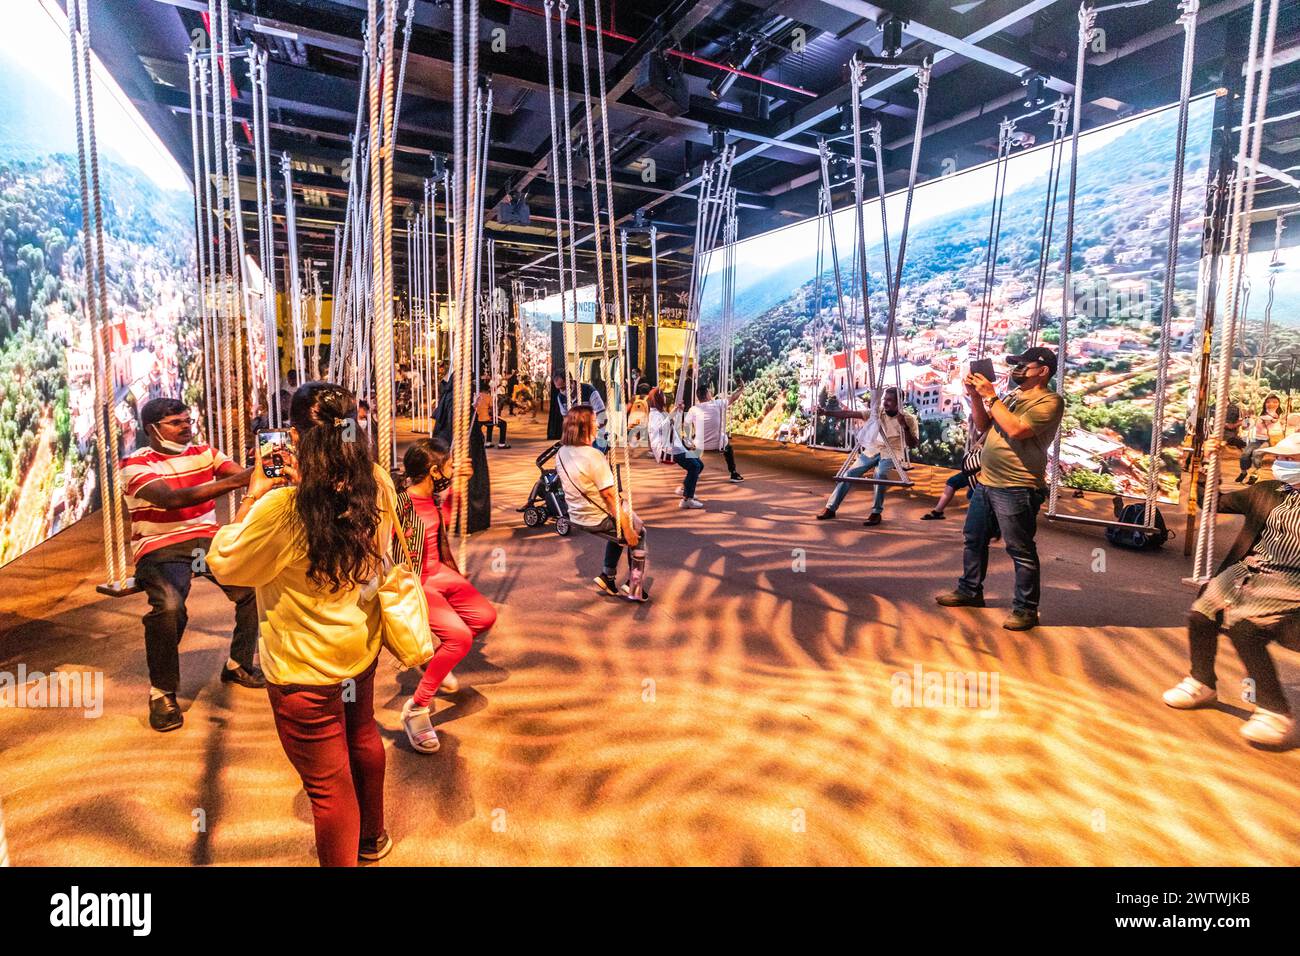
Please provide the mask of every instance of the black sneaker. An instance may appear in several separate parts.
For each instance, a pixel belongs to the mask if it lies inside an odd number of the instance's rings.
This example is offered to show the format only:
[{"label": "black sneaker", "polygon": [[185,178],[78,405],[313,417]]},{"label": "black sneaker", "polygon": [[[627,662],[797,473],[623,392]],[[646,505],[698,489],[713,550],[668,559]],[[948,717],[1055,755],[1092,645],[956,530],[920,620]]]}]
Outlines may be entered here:
[{"label": "black sneaker", "polygon": [[166,694],[161,697],[151,699],[149,705],[149,722],[152,729],[159,732],[166,732],[178,729],[183,725],[183,715],[177,703],[175,694]]},{"label": "black sneaker", "polygon": [[1037,611],[1021,610],[1014,610],[1003,623],[1002,628],[1013,631],[1025,631],[1035,628],[1039,623]]},{"label": "black sneaker", "polygon": [[377,837],[368,839],[363,838],[359,841],[358,860],[362,862],[376,862],[386,857],[393,850],[394,842],[386,830]]},{"label": "black sneaker", "polygon": [[743,476],[738,473],[732,473],[729,480],[733,482],[741,482],[744,480]]},{"label": "black sneaker", "polygon": [[971,595],[956,590],[935,596],[935,600],[938,605],[946,607],[985,607],[985,601],[982,595]]},{"label": "black sneaker", "polygon": [[616,596],[620,596],[620,590],[615,578],[602,572],[602,573],[592,580],[599,591]]},{"label": "black sneaker", "polygon": [[227,667],[222,669],[221,679],[223,683],[236,683],[247,688],[262,689],[266,687],[266,680],[262,672],[254,666],[251,670],[237,665],[234,669]]}]

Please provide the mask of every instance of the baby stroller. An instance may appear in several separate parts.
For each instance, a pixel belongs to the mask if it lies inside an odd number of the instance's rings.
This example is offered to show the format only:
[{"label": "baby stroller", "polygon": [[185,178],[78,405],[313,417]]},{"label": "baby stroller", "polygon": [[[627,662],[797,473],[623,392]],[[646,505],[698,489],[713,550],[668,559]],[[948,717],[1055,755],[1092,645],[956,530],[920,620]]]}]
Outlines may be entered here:
[{"label": "baby stroller", "polygon": [[523,512],[525,526],[538,528],[549,519],[555,519],[555,533],[566,537],[572,530],[562,485],[555,469],[544,466],[557,455],[562,443],[558,441],[535,459],[540,474],[532,489],[527,503],[517,511]]}]

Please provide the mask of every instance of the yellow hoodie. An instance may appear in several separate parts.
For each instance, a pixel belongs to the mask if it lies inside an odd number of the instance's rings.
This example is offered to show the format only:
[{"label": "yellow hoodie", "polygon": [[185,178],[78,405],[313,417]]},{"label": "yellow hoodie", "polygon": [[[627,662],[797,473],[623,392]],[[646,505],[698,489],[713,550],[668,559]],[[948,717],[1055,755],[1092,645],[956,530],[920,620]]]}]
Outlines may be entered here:
[{"label": "yellow hoodie", "polygon": [[[213,574],[223,585],[255,587],[260,624],[260,664],[270,684],[315,686],[335,684],[364,672],[377,657],[380,647],[381,610],[370,589],[349,587],[336,592],[320,589],[307,578],[308,560],[294,507],[296,488],[284,487],[267,492],[254,504],[242,522],[225,525],[215,535],[206,559]],[[380,528],[378,540],[381,554],[388,553],[396,492],[389,475],[376,465],[374,474],[379,485]]]}]

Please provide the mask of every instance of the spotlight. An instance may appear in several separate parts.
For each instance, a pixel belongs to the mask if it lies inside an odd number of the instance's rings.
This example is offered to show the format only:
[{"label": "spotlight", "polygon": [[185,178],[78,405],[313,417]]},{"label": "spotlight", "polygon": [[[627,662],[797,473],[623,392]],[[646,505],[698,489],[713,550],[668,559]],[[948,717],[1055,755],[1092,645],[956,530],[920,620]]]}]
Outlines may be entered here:
[{"label": "spotlight", "polygon": [[841,105],[839,109],[839,128],[841,132],[846,132],[852,128],[852,102],[846,102]]},{"label": "spotlight", "polygon": [[433,153],[431,157],[432,161],[432,178],[436,180],[441,179],[444,175],[446,171],[446,163],[447,157],[443,154],[437,153]]},{"label": "spotlight", "polygon": [[902,48],[904,26],[909,22],[893,14],[884,17],[877,23],[881,31],[882,49],[882,55],[887,58],[892,59],[896,57]]},{"label": "spotlight", "polygon": [[723,127],[713,126],[710,130],[712,141],[712,152],[715,158],[721,155],[725,147],[727,130]]},{"label": "spotlight", "polygon": [[1040,73],[1033,73],[1022,81],[1027,90],[1023,106],[1032,109],[1044,103],[1046,99],[1046,93],[1048,78]]}]

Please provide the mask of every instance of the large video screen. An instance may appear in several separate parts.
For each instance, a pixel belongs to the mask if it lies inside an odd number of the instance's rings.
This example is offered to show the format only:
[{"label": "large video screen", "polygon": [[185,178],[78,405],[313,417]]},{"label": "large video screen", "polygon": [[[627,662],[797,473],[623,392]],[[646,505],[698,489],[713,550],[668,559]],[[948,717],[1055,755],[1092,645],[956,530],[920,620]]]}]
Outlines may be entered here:
[{"label": "large video screen", "polygon": [[[1061,437],[1067,484],[1095,491],[1146,492],[1178,111],[1168,107],[1081,135],[1074,241],[1075,309],[1064,370],[1068,407]],[[847,404],[852,366],[858,399],[867,389],[865,330],[853,269],[855,217],[851,206],[832,214],[852,342],[841,335],[826,217],[809,220],[736,243],[735,371],[749,384],[730,421],[735,433],[820,445],[843,445],[844,423],[813,416],[817,404]],[[922,422],[916,461],[955,467],[965,447],[967,415],[961,383],[979,335],[995,171],[991,163],[916,188],[898,306],[898,362],[891,353],[883,384],[901,382],[905,400]],[[1037,303],[1038,269],[1050,169],[1047,145],[1015,153],[1008,163],[996,269],[987,325],[986,349],[1003,376],[1002,356],[1025,348]],[[1167,445],[1180,441],[1197,315],[1198,266],[1214,111],[1213,97],[1191,103],[1169,374]],[[1041,342],[1055,348],[1062,305],[1062,252],[1070,158],[1066,149],[1042,299]],[[870,315],[878,361],[888,309],[879,199],[864,205]],[[700,338],[706,375],[718,347],[722,256],[715,253],[702,300]],[[896,254],[906,198],[902,192],[885,197],[892,247]],[[1177,465],[1170,454],[1160,472],[1166,495],[1177,487]],[[815,274],[820,232],[824,269]]]},{"label": "large video screen", "polygon": [[[98,503],[92,373],[93,348],[85,297],[81,202],[67,20],[53,0],[9,0],[0,41],[0,403],[0,566],[81,518]],[[114,413],[123,427],[122,451],[136,447],[135,408],[154,396],[179,396],[198,409],[202,400],[201,334],[194,309],[195,253],[192,192],[186,176],[101,64],[94,62],[94,89],[105,242]]]}]

